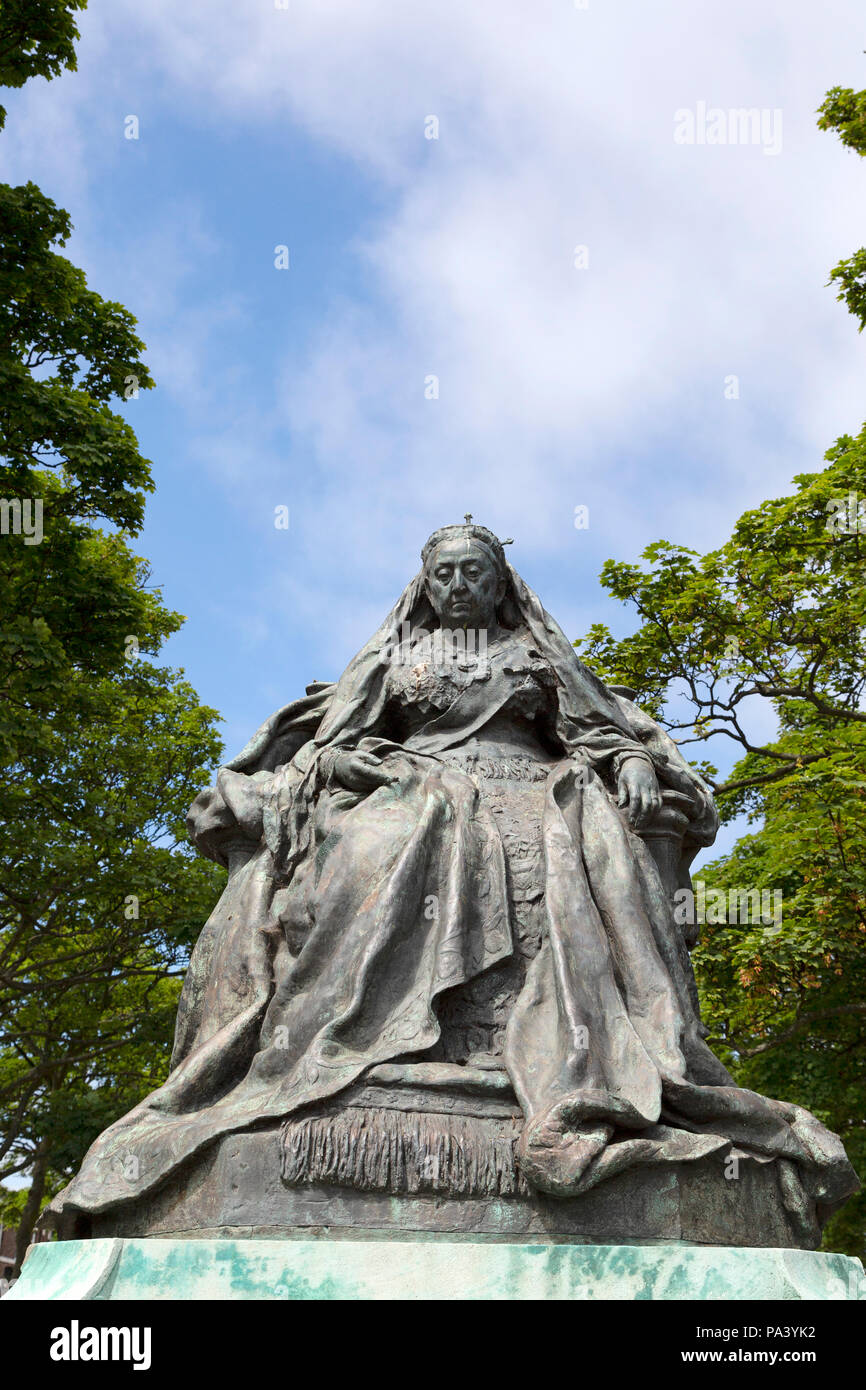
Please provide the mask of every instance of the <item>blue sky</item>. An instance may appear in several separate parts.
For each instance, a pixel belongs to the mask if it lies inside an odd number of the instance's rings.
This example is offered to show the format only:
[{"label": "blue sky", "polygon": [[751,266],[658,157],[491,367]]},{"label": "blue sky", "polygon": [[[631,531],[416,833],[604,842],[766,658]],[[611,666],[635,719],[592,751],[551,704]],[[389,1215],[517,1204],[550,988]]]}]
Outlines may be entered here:
[{"label": "blue sky", "polygon": [[[9,94],[2,178],[34,181],[71,212],[76,231],[67,251],[98,291],[136,313],[157,388],[125,406],[157,481],[139,544],[168,603],[188,616],[166,655],[222,714],[228,752],[310,680],[336,677],[411,575],[428,532],[469,512],[515,542],[510,557],[572,637],[600,619],[624,633],[633,620],[603,594],[596,577],[606,557],[630,559],[659,537],[706,549],[724,540],[741,511],[787,489],[794,473],[816,468],[833,438],[862,424],[864,344],[826,283],[829,267],[863,243],[866,182],[856,156],[815,128],[814,111],[830,85],[866,86],[859,0],[725,0],[725,4],[631,0],[413,4],[355,0],[147,0],[92,0],[80,23],[79,71]],[[699,105],[781,112],[781,144],[677,144],[675,113]],[[574,507],[590,507],[589,530],[574,529]],[[274,529],[277,505],[290,507],[289,530]],[[289,246],[290,269],[274,268],[276,246]],[[138,117],[139,139],[123,137],[127,116]],[[737,375],[739,398],[725,399],[725,379]],[[439,399],[424,397],[429,375],[439,377]],[[588,267],[575,268],[575,246],[587,247]]]}]

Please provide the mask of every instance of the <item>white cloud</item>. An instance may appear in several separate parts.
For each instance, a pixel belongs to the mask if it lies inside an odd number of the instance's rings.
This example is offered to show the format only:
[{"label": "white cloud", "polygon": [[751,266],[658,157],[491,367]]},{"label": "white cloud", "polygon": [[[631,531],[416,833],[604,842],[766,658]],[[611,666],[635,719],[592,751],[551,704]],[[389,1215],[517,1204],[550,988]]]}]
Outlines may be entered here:
[{"label": "white cloud", "polygon": [[[840,5],[832,26],[810,4],[779,0],[757,10],[745,0],[702,15],[679,3],[598,2],[585,12],[563,2],[527,8],[516,0],[429,7],[292,0],[286,11],[255,1],[217,0],[205,7],[103,0],[87,23],[81,66],[90,81],[116,40],[127,39],[127,70],[113,75],[112,92],[137,87],[139,70],[160,73],[174,102],[208,126],[232,120],[270,127],[287,117],[387,182],[392,206],[359,255],[390,313],[383,326],[379,307],[336,303],[309,349],[307,374],[283,394],[287,424],[311,441],[336,497],[354,511],[370,471],[399,479],[411,505],[434,467],[443,506],[462,500],[468,466],[480,493],[510,493],[529,545],[551,538],[556,511],[571,507],[574,484],[604,468],[599,493],[611,533],[622,537],[622,487],[647,492],[646,457],[651,445],[670,455],[670,491],[641,497],[642,517],[685,518],[707,544],[717,524],[694,513],[694,481],[732,515],[824,449],[834,434],[859,422],[862,348],[823,282],[834,259],[856,246],[865,202],[856,161],[814,128],[813,109],[830,82],[851,80],[859,47],[857,5]],[[673,143],[674,111],[700,102],[782,108],[784,151],[774,160],[757,148],[684,148]],[[723,380],[736,373],[742,397],[725,408],[738,424],[719,432]],[[422,384],[430,371],[440,378],[440,399],[426,403]],[[571,253],[578,242],[589,246],[589,270],[575,270]],[[424,116],[439,114],[440,139],[424,141]],[[527,465],[535,469],[530,498],[519,484]],[[162,292],[166,270],[147,279],[153,295]],[[191,341],[196,326],[180,324],[175,342]]]},{"label": "white cloud", "polygon": [[[301,342],[287,320],[285,366],[273,365],[273,409],[253,412],[244,397],[242,368],[213,343],[221,322],[246,312],[243,301],[216,289],[213,302],[186,303],[184,272],[157,221],[150,230],[151,269],[136,291],[155,327],[159,361],[191,414],[191,450],[208,458],[216,484],[253,517],[252,489],[281,501],[288,463],[301,484],[293,498],[292,540],[303,576],[294,575],[293,614],[315,643],[317,610],[338,611],[362,583],[371,595],[321,641],[329,666],[340,666],[340,643],[361,640],[409,574],[425,531],[467,510],[520,539],[521,564],[558,567],[560,593],[581,589],[561,621],[599,616],[585,590],[606,554],[630,559],[646,542],[663,536],[704,549],[724,539],[738,514],[764,497],[786,491],[793,473],[815,467],[835,435],[860,427],[864,344],[825,284],[830,267],[860,244],[866,201],[862,164],[815,124],[814,110],[831,84],[863,86],[861,4],[840,0],[829,11],[804,0],[730,0],[722,9],[673,0],[593,0],[584,12],[565,0],[441,0],[434,8],[392,0],[290,0],[287,11],[261,0],[180,6],[173,0],[92,0],[82,24],[81,72],[32,97],[33,130],[19,151],[24,166],[41,137],[57,143],[59,112],[67,97],[68,147],[52,156],[60,178],[75,178],[80,194],[117,115],[153,104],[209,134],[232,124],[256,148],[262,132],[299,129],[364,173],[381,194],[381,215],[357,234],[358,294],[343,287],[310,339]],[[776,158],[753,146],[680,146],[674,142],[674,112],[700,103],[782,110],[783,145]],[[591,505],[592,531],[577,550],[570,516],[580,501]],[[424,379],[439,376],[439,400],[424,400]],[[723,399],[728,375],[739,377],[739,400]],[[589,269],[572,265],[577,244],[589,247]],[[424,140],[424,120],[439,118],[439,140]],[[262,184],[281,180],[276,161],[261,169]]]},{"label": "white cloud", "polygon": [[[856,161],[814,129],[813,108],[831,82],[859,80],[857,6],[840,5],[831,25],[807,3],[729,4],[722,18],[672,4],[608,3],[581,12],[566,4],[441,4],[433,9],[397,5],[294,2],[287,11],[227,2],[180,14],[172,5],[129,6],[126,22],[146,32],[148,61],[156,57],[203,119],[275,123],[286,115],[384,180],[394,192],[393,206],[362,254],[393,314],[385,337],[373,310],[336,305],[285,408],[293,429],[309,433],[337,493],[354,509],[359,465],[388,455],[412,497],[434,460],[442,500],[462,494],[468,463],[481,490],[510,489],[530,543],[551,536],[551,512],[570,503],[573,477],[604,461],[610,510],[622,488],[646,484],[644,451],[649,441],[687,455],[703,485],[733,514],[820,453],[835,433],[859,422],[861,346],[823,283],[834,259],[857,244],[864,203]],[[673,142],[673,112],[702,100],[725,108],[754,105],[783,111],[784,151],[773,159],[757,148],[683,148]],[[673,496],[641,499],[644,511],[696,520],[689,492],[696,476],[674,460]],[[740,376],[742,426],[720,439],[714,410],[729,371]],[[440,398],[431,409],[421,391],[428,371],[440,376]],[[523,468],[541,459],[529,501],[519,484]],[[572,268],[572,247],[589,245],[590,270]],[[439,114],[440,140],[423,141],[423,119]],[[711,539],[715,519],[699,528],[701,542]]]}]

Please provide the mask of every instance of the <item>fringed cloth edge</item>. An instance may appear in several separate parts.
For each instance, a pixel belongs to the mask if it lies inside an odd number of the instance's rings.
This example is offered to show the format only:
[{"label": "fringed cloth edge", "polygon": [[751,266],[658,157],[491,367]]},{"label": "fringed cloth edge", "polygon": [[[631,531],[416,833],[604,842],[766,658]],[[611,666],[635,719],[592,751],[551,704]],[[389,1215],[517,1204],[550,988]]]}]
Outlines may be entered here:
[{"label": "fringed cloth edge", "polygon": [[531,1191],[516,1167],[514,1149],[522,1127],[520,1120],[409,1112],[390,1109],[349,1107],[334,1113],[292,1118],[283,1125],[281,1133],[281,1177],[288,1184],[323,1183],[369,1191],[396,1193],[438,1193],[452,1196],[525,1196]]}]

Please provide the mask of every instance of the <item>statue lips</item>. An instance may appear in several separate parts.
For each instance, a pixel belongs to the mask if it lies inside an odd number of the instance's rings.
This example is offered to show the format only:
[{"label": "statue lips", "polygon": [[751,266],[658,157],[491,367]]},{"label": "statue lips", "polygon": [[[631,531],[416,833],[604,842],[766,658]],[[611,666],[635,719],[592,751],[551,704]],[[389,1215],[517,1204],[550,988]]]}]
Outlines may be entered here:
[{"label": "statue lips", "polygon": [[470,630],[477,625],[477,610],[471,601],[459,601],[448,605],[447,615],[448,621],[453,624],[455,629],[465,629]]}]

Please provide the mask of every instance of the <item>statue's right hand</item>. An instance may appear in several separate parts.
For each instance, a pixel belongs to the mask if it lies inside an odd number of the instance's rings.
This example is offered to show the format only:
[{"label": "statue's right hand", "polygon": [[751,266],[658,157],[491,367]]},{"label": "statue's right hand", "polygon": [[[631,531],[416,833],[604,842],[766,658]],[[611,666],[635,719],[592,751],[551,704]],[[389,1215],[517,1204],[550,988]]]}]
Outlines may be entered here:
[{"label": "statue's right hand", "polygon": [[387,772],[381,759],[367,751],[342,752],[333,760],[332,779],[351,791],[362,793],[369,792],[379,786],[389,784],[397,780],[391,773]]}]

